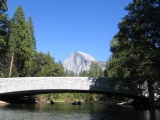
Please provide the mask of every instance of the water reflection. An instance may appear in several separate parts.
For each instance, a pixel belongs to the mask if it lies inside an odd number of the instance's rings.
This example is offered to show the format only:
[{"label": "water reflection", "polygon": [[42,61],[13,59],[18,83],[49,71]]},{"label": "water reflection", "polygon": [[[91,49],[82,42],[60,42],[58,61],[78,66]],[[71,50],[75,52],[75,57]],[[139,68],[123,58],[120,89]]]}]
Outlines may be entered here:
[{"label": "water reflection", "polygon": [[43,104],[29,105],[6,105],[4,106],[0,105],[0,120],[160,120],[160,111],[159,109],[143,110],[136,110],[132,107],[116,106],[108,106],[100,104],[101,105],[95,104],[89,104],[75,105],[71,105],[71,103],[57,103],[53,105],[47,104],[48,105]]},{"label": "water reflection", "polygon": [[155,120],[157,119],[155,118],[160,119],[159,110],[151,109],[150,110],[142,111],[143,113],[144,118],[145,116],[145,120]]}]

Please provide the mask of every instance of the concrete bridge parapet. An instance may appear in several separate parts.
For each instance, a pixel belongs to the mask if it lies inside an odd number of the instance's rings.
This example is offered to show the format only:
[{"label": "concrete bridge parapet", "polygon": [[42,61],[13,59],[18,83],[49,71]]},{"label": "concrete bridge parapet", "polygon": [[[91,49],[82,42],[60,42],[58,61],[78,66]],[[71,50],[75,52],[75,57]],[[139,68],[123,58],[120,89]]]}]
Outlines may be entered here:
[{"label": "concrete bridge parapet", "polygon": [[[116,81],[113,82],[106,77],[18,77],[16,78],[0,78],[0,95],[4,95],[6,94],[8,95],[24,93],[30,93],[34,91],[35,93],[39,93],[37,91],[44,93],[44,91],[49,92],[55,92],[59,91],[60,92],[70,91],[88,92],[101,93],[105,93],[122,94],[127,95],[126,91],[124,91],[120,88],[123,88],[123,86],[120,86],[117,90],[116,87]],[[137,94],[136,92],[132,92],[132,94],[129,90],[128,95],[132,95],[132,96]]]},{"label": "concrete bridge parapet", "polygon": [[[95,79],[86,77],[19,77],[21,78],[17,77],[19,78],[0,78],[0,94],[2,94],[19,91],[23,91],[40,90],[51,90],[49,89],[58,90],[90,90],[91,86],[95,84],[94,83]],[[107,79],[105,78],[99,80],[102,82],[103,82]]]}]

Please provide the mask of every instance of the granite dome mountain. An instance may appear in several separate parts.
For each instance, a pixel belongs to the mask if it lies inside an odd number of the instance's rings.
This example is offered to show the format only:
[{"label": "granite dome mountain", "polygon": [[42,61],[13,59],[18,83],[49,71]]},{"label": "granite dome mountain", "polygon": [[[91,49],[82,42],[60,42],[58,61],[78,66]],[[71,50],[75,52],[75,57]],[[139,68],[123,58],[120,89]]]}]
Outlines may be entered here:
[{"label": "granite dome mountain", "polygon": [[69,55],[71,56],[65,60],[63,64],[63,67],[69,71],[71,71],[75,73],[75,74],[79,74],[80,72],[84,70],[89,71],[90,67],[92,62],[97,62],[99,67],[102,68],[103,71],[106,67],[106,62],[104,62],[96,61],[95,58],[94,58],[90,55],[86,53],[78,51],[77,52],[73,52]]}]

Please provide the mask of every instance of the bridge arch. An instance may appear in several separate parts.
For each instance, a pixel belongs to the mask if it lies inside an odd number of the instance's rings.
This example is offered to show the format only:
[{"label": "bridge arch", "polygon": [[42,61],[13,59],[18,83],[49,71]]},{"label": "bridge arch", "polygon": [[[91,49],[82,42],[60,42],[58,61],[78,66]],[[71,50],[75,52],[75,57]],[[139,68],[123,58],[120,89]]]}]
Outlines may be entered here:
[{"label": "bridge arch", "polygon": [[118,95],[129,97],[132,97],[139,96],[135,90],[130,91],[128,92],[124,91],[121,89],[116,89],[115,87],[116,83],[110,80],[106,77],[17,77],[13,78],[0,78],[0,96],[5,95],[22,95],[33,94],[48,93],[55,92],[53,93],[72,92],[91,93],[100,93]]},{"label": "bridge arch", "polygon": [[148,105],[148,102],[143,102],[149,99],[144,97],[145,96],[140,96],[140,94],[135,90],[134,89],[126,92],[122,88],[125,86],[122,86],[117,89],[115,86],[117,85],[116,81],[112,80],[110,80],[106,77],[18,77],[16,78],[0,78],[0,99],[3,100],[7,100],[8,102],[8,97],[12,99],[17,99],[17,96],[22,96],[34,94],[53,93],[75,92],[86,93],[99,93],[108,94],[126,97],[134,98],[136,102],[136,105],[140,106],[142,104]]}]

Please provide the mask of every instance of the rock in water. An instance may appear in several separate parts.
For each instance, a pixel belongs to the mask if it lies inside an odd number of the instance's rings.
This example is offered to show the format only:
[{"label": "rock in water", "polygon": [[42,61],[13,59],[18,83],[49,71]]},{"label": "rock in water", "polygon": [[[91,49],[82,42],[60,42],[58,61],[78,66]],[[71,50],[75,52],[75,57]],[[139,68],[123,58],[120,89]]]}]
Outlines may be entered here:
[{"label": "rock in water", "polygon": [[68,70],[71,71],[72,71],[76,74],[78,74],[82,71],[84,70],[88,71],[90,68],[91,64],[94,60],[95,63],[96,60],[90,55],[83,52],[77,51],[79,52],[72,52],[69,58],[64,61],[63,67]]}]

